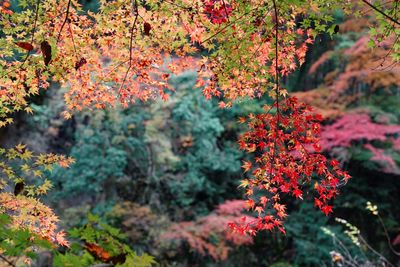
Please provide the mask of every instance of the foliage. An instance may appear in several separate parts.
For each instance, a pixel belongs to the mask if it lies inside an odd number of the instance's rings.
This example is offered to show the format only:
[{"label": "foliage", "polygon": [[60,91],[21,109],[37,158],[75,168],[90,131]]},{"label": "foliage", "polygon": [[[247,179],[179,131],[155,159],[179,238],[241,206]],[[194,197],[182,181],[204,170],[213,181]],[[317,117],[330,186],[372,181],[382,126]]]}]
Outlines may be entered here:
[{"label": "foliage", "polygon": [[[334,244],[335,250],[331,251],[332,262],[338,265],[367,266],[374,266],[381,265],[396,266],[388,260],[384,255],[372,247],[365,238],[358,227],[355,226],[346,220],[341,218],[335,218],[336,222],[344,226],[344,236],[339,236],[328,229],[324,227],[322,229],[326,235],[331,237]],[[390,252],[399,257],[400,253],[394,249],[390,241],[386,227],[382,219],[379,214],[377,206],[368,201],[366,202],[366,208],[371,214],[369,215],[377,216],[380,223],[380,227],[382,227],[387,239],[387,245],[389,248]],[[351,244],[358,250],[351,249]],[[352,242],[346,242],[346,239]]]},{"label": "foliage", "polygon": [[[307,105],[298,103],[296,98],[288,98],[285,102],[273,104],[277,110],[276,114],[251,115],[248,125],[251,130],[243,135],[239,142],[241,149],[251,153],[255,153],[255,166],[250,162],[244,162],[243,169],[253,175],[248,179],[243,180],[241,184],[246,190],[248,207],[259,213],[257,220],[249,222],[242,227],[233,226],[236,231],[254,233],[259,230],[271,230],[276,228],[285,233],[282,221],[287,215],[285,205],[281,203],[282,194],[290,194],[297,198],[303,199],[303,190],[304,184],[311,183],[311,178],[313,174],[323,177],[320,181],[315,182],[314,187],[317,193],[314,203],[319,209],[327,215],[332,212],[332,206],[328,204],[338,193],[338,187],[342,184],[346,184],[350,176],[338,167],[339,163],[335,160],[328,161],[322,154],[318,154],[321,150],[319,142],[320,127],[319,123],[322,119],[321,115],[313,114],[311,109]],[[316,153],[311,151],[310,146]],[[268,111],[270,107],[264,108]]]},{"label": "foliage", "polygon": [[336,147],[350,147],[353,142],[363,142],[382,141],[380,142],[390,141],[390,136],[397,136],[400,132],[400,125],[385,125],[387,124],[373,122],[368,114],[363,114],[349,113],[334,122],[333,124],[324,126],[321,133],[321,146],[328,151],[330,151]]},{"label": "foliage", "polygon": [[[2,190],[6,189],[8,191],[0,193],[0,212],[9,215],[12,220],[14,229],[26,229],[52,242],[58,243],[62,245],[69,245],[64,238],[64,232],[56,232],[58,219],[52,209],[41,203],[37,197],[46,193],[51,187],[50,181],[44,177],[47,171],[51,171],[56,164],[66,169],[73,161],[71,158],[52,154],[45,154],[35,155],[23,145],[19,144],[14,148],[0,150],[0,154],[3,160],[0,163],[2,172],[5,178],[0,179]],[[38,184],[38,178],[45,181]]]},{"label": "foliage", "polygon": [[377,94],[396,97],[396,88],[400,85],[400,81],[398,75],[399,67],[396,60],[391,56],[394,48],[398,46],[397,40],[392,36],[381,40],[376,48],[372,52],[369,43],[369,37],[367,32],[368,26],[373,23],[374,17],[369,16],[362,18],[356,18],[351,16],[340,25],[341,34],[335,37],[329,46],[327,51],[323,51],[322,55],[312,64],[304,74],[308,76],[308,81],[312,79],[317,80],[316,84],[317,88],[312,87],[303,92],[298,92],[294,93],[299,99],[316,107],[318,112],[328,118],[334,118],[343,114],[346,108],[359,106],[364,104],[373,97],[373,94]]},{"label": "foliage", "polygon": [[[334,246],[331,237],[325,234],[321,228],[325,227],[332,233],[334,233],[341,238],[345,239],[345,242],[349,249],[353,251],[355,255],[354,248],[348,240],[347,241],[342,233],[342,230],[340,226],[335,226],[327,225],[328,221],[328,218],[319,216],[317,212],[312,207],[312,205],[305,203],[297,210],[292,212],[290,217],[288,218],[287,225],[288,236],[292,238],[293,246],[296,251],[293,262],[299,266],[318,266],[324,263],[330,262],[331,257],[330,254]],[[307,213],[307,217],[303,215]]]},{"label": "foliage", "polygon": [[70,237],[78,240],[71,244],[71,249],[63,253],[56,253],[54,260],[54,266],[90,266],[97,263],[110,263],[114,266],[130,266],[147,267],[152,266],[155,262],[154,258],[146,254],[139,255],[122,242],[125,236],[121,234],[119,230],[101,222],[100,217],[88,214],[88,223],[82,227],[70,230]]},{"label": "foliage", "polygon": [[[118,123],[109,125],[101,122],[105,121],[112,123],[113,122],[118,122],[120,115],[118,111],[96,111],[91,119],[87,119],[87,124],[79,124],[75,132],[75,140],[78,140],[71,149],[70,154],[76,161],[73,167],[65,171],[58,168],[52,177],[55,184],[62,187],[60,189],[61,196],[75,197],[84,193],[89,198],[104,191],[105,183],[112,183],[116,180],[124,175],[123,171],[127,164],[127,153],[121,145],[121,139],[125,137],[120,135],[124,133],[124,126]],[[81,120],[85,119],[86,115],[82,115]]]},{"label": "foliage", "polygon": [[135,202],[125,201],[114,206],[111,212],[108,214],[109,220],[114,221],[129,239],[130,244],[136,249],[145,249],[153,255],[159,254],[158,245],[159,247],[159,236],[166,228],[170,223],[169,219],[166,215],[158,214],[147,205],[141,205]]},{"label": "foliage", "polygon": [[[62,193],[74,201],[107,202],[123,195],[126,199],[135,200],[130,188],[145,189],[140,200],[160,210],[166,209],[176,218],[196,217],[224,199],[230,193],[223,193],[235,183],[225,180],[236,174],[240,152],[228,148],[237,132],[226,141],[221,141],[226,128],[213,113],[217,113],[210,102],[199,101],[199,95],[176,91],[170,78],[190,67],[197,71],[195,87],[201,89],[206,99],[217,98],[222,109],[248,98],[267,98],[271,108],[250,116],[246,131],[238,141],[242,149],[249,152],[243,168],[249,172],[241,185],[247,189],[248,207],[259,214],[252,222],[230,223],[237,232],[254,234],[260,230],[277,228],[285,233],[281,220],[286,216],[286,207],[281,201],[286,192],[300,199],[308,193],[304,185],[317,178],[314,188],[318,192],[314,204],[327,214],[333,211],[331,201],[350,176],[340,169],[338,160],[329,160],[321,151],[319,140],[322,118],[305,105],[288,96],[288,91],[282,86],[288,75],[303,65],[310,47],[322,32],[332,36],[341,30],[334,22],[333,10],[340,9],[345,14],[358,13],[359,5],[356,1],[311,0],[305,1],[186,0],[170,1],[100,1],[96,7],[83,8],[79,1],[21,0],[18,7],[2,0],[0,11],[0,127],[13,123],[15,111],[33,112],[30,101],[56,82],[64,88],[65,118],[72,119],[72,112],[95,108],[100,118],[81,117],[71,154],[77,157],[77,169],[68,171],[66,178],[54,178],[59,189],[67,189]],[[361,104],[360,97],[387,88],[390,94],[398,83],[397,70],[377,73],[370,70],[375,58],[382,58],[390,67],[399,60],[397,1],[375,5],[363,0],[365,5],[377,12],[369,35],[383,48],[368,56],[367,49],[374,44],[368,37],[344,38],[337,52],[344,54],[345,65],[340,58],[325,79],[327,86],[302,94],[303,98],[318,95],[319,106],[336,115],[351,106]],[[19,224],[50,240],[66,244],[62,233],[54,237],[56,218],[49,208],[40,204],[37,195],[47,192],[49,182],[34,187],[11,175],[10,181],[15,183],[13,196],[6,187],[0,196],[5,200],[0,207],[17,218],[24,218],[27,206],[30,219]],[[84,245],[86,256],[70,255],[71,261],[88,263],[96,258],[103,262],[115,262],[113,257],[127,256],[118,252],[104,240],[93,240]],[[393,138],[390,159],[385,144],[367,144],[347,162],[357,161],[357,156],[364,157],[366,148],[374,154],[369,163],[386,161],[392,168],[382,170],[389,174],[396,174],[397,141]],[[121,112],[118,107],[128,108],[129,104],[159,97],[165,101],[160,104],[143,104]],[[20,145],[2,161],[2,168],[9,173],[8,160],[13,160],[13,152],[27,157]],[[50,154],[51,164],[57,162],[65,167],[71,160]],[[329,53],[311,68],[311,74],[336,54]],[[178,196],[177,201],[165,208],[161,203]],[[32,204],[45,211],[46,217],[32,209]],[[130,110],[139,110],[140,116],[128,116]],[[104,234],[114,230],[99,224]],[[45,222],[45,227],[36,222],[30,225],[38,217]],[[117,120],[118,126],[109,126],[106,122]],[[18,161],[15,168],[29,169]],[[86,237],[85,229],[79,229],[78,234]],[[377,139],[386,134],[384,126]],[[346,137],[347,151],[351,139]],[[106,110],[107,106],[118,109],[113,111]],[[385,61],[389,53],[393,59]]]},{"label": "foliage", "polygon": [[246,208],[245,202],[240,200],[231,200],[219,205],[214,212],[206,216],[198,218],[196,221],[182,222],[174,224],[161,236],[162,242],[181,242],[183,241],[189,245],[190,249],[202,255],[202,256],[209,255],[216,261],[222,261],[227,259],[229,251],[236,247],[243,245],[248,245],[253,243],[252,237],[236,235],[227,229],[227,225],[230,223],[236,223],[249,219],[255,219],[251,217],[243,217],[243,212]]},{"label": "foliage", "polygon": [[220,137],[228,130],[222,125],[223,118],[216,108],[212,106],[212,103],[205,101],[198,92],[188,93],[177,96],[179,99],[172,109],[171,115],[173,122],[172,127],[174,130],[172,137],[179,142],[177,151],[179,156],[179,161],[176,166],[176,171],[183,173],[182,179],[176,179],[170,183],[171,192],[176,198],[176,203],[183,207],[188,207],[202,201],[208,207],[202,207],[203,210],[208,209],[227,198],[222,196],[226,188],[234,185],[234,181],[230,182],[230,178],[234,179],[240,169],[240,163],[239,158],[241,154],[237,149],[232,147],[233,140],[220,141]]},{"label": "foliage", "polygon": [[0,257],[8,263],[14,264],[13,262],[17,261],[21,256],[25,263],[29,263],[33,259],[37,258],[36,251],[39,249],[51,249],[51,243],[46,240],[35,234],[32,234],[29,230],[16,228],[14,227],[11,217],[3,213],[0,216]]},{"label": "foliage", "polygon": [[[72,168],[65,170],[57,169],[51,177],[58,190],[53,194],[52,199],[56,201],[55,194],[60,199],[75,201],[79,195],[79,205],[83,202],[114,201],[119,197],[139,202],[152,200],[157,209],[161,202],[169,201],[171,211],[183,211],[193,218],[194,213],[204,213],[227,197],[235,197],[234,193],[227,192],[226,187],[236,187],[235,176],[239,175],[241,153],[232,146],[237,134],[225,140],[220,139],[228,130],[228,125],[222,125],[227,115],[223,114],[202,98],[199,92],[190,90],[195,82],[195,75],[189,72],[170,79],[176,89],[188,89],[174,95],[166,102],[149,105],[140,105],[123,110],[119,109],[96,111],[92,117],[85,113],[74,118],[76,128],[73,139],[77,141],[72,146],[70,154],[76,161]],[[233,177],[230,181],[227,177]],[[146,192],[151,188],[151,192]]]}]

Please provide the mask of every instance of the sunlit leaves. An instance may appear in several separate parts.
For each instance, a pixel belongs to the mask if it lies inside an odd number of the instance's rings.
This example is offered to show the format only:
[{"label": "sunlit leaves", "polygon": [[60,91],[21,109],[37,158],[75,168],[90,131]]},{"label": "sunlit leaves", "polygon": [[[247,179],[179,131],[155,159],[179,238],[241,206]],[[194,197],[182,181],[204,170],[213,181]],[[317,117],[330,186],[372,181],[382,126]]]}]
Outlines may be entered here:
[{"label": "sunlit leaves", "polygon": [[[0,212],[9,215],[12,221],[12,227],[18,229],[24,229],[36,234],[52,242],[57,242],[62,241],[62,236],[56,232],[58,219],[50,208],[41,203],[37,198],[38,197],[47,193],[52,186],[49,180],[44,177],[47,173],[53,169],[54,165],[58,165],[65,168],[72,164],[73,160],[64,156],[49,154],[34,155],[25,145],[19,144],[12,148],[8,149],[0,148],[0,155],[1,159],[0,164],[1,171],[3,175],[0,184],[0,188],[7,189],[0,194]],[[64,241],[63,244],[68,244]]]}]

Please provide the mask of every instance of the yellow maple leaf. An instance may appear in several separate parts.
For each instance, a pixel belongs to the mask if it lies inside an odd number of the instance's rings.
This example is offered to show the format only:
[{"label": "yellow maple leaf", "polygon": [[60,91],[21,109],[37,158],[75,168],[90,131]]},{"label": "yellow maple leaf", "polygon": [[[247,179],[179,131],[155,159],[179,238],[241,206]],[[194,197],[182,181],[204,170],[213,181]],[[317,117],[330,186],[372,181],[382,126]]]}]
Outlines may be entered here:
[{"label": "yellow maple leaf", "polygon": [[245,188],[249,186],[249,180],[245,179],[240,181],[240,185],[237,187],[241,187]]}]

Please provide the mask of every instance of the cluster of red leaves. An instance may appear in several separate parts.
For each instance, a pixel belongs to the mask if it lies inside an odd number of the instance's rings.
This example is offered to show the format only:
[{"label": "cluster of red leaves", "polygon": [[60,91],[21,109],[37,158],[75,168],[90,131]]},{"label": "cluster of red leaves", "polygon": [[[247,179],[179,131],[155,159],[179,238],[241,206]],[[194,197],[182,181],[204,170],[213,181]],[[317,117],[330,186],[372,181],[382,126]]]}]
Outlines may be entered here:
[{"label": "cluster of red leaves", "polygon": [[214,24],[221,24],[227,22],[227,20],[229,16],[232,12],[232,7],[228,4],[225,3],[225,1],[215,0],[205,0],[204,3],[204,10],[203,12],[209,17],[210,21]]},{"label": "cluster of red leaves", "polygon": [[[307,183],[311,183],[311,179],[314,174],[322,178],[313,185],[317,195],[314,200],[315,206],[327,215],[332,212],[332,207],[329,203],[338,193],[338,187],[346,183],[350,177],[347,173],[341,170],[336,160],[328,161],[324,155],[317,153],[321,151],[319,141],[321,116],[312,112],[312,108],[302,103],[298,103],[297,98],[288,98],[279,103],[275,102],[276,114],[267,113],[256,115],[250,115],[248,126],[250,130],[241,136],[239,143],[241,149],[254,154],[255,162],[244,162],[243,169],[250,174],[248,178],[243,180],[241,184],[246,190],[248,208],[258,212],[258,217],[254,220],[239,224],[229,224],[235,232],[254,234],[260,230],[271,230],[276,228],[285,233],[282,221],[286,216],[286,205],[281,202],[282,194],[289,194],[297,198],[303,199],[303,188]],[[241,119],[243,123],[247,119]],[[271,106],[266,108],[270,110]]]},{"label": "cluster of red leaves", "polygon": [[246,206],[245,201],[239,200],[231,200],[219,205],[215,211],[207,216],[201,217],[194,221],[176,223],[169,228],[166,233],[161,236],[161,240],[170,242],[171,241],[184,241],[189,245],[191,249],[203,255],[210,255],[214,260],[218,261],[226,259],[230,250],[234,247],[251,244],[253,243],[252,237],[245,235],[238,235],[229,230],[226,226],[233,223],[239,224],[247,220],[255,220],[255,218],[243,216]]}]

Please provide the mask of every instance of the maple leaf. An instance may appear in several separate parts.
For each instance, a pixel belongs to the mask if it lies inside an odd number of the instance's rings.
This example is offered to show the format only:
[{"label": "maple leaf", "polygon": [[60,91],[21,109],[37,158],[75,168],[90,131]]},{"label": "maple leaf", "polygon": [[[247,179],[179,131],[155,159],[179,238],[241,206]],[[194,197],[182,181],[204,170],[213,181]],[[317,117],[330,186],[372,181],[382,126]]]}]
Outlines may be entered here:
[{"label": "maple leaf", "polygon": [[264,210],[261,206],[257,206],[257,208],[256,206],[254,210],[257,212],[258,212],[259,217],[260,215],[260,214],[264,212]]},{"label": "maple leaf", "polygon": [[317,198],[315,198],[314,201],[314,205],[319,208],[322,209],[323,203],[322,201]]},{"label": "maple leaf", "polygon": [[240,183],[239,187],[241,187],[245,188],[249,186],[249,180],[245,179],[243,180],[241,180]]},{"label": "maple leaf", "polygon": [[101,261],[106,263],[110,261],[111,260],[111,256],[109,252],[105,250],[97,244],[86,242],[85,245],[86,250],[91,254],[97,259]]},{"label": "maple leaf", "polygon": [[252,163],[249,161],[243,161],[243,163],[242,167],[244,170],[244,172],[248,172],[252,167]]},{"label": "maple leaf", "polygon": [[254,200],[250,199],[248,199],[247,201],[246,199],[246,204],[248,208],[249,209],[253,208],[255,204]]},{"label": "maple leaf", "polygon": [[326,216],[328,216],[328,214],[333,212],[332,208],[334,207],[327,205],[325,207],[324,205],[321,209],[323,213],[325,213]]},{"label": "maple leaf", "polygon": [[68,241],[65,237],[66,237],[66,235],[64,231],[59,231],[56,235],[56,237],[55,237],[58,244],[60,244],[61,246],[68,247],[69,249],[70,245]]},{"label": "maple leaf", "polygon": [[16,45],[28,51],[32,51],[34,48],[32,44],[27,42],[15,42]]},{"label": "maple leaf", "polygon": [[265,208],[266,203],[267,205],[268,199],[268,198],[264,196],[261,196],[260,198],[260,202]]},{"label": "maple leaf", "polygon": [[303,199],[302,195],[302,191],[299,189],[294,189],[292,192],[295,197],[298,198]]},{"label": "maple leaf", "polygon": [[152,28],[151,24],[147,22],[144,22],[143,27],[144,34],[148,36],[150,35],[150,32]]},{"label": "maple leaf", "polygon": [[238,122],[242,124],[246,122],[248,120],[244,117],[239,117]]},{"label": "maple leaf", "polygon": [[47,41],[43,41],[42,43],[41,41],[41,52],[42,50],[45,65],[48,66],[52,58],[52,49],[50,45]]}]

